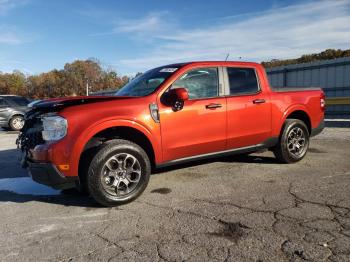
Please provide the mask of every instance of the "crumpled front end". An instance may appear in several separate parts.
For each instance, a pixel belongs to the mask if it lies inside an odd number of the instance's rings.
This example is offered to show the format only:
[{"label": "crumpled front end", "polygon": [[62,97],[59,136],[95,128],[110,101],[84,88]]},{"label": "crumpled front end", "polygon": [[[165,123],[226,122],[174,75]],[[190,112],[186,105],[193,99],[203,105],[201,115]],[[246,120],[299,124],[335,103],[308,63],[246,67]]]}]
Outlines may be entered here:
[{"label": "crumpled front end", "polygon": [[61,189],[73,187],[78,179],[77,177],[65,177],[62,173],[52,161],[52,143],[45,141],[42,134],[43,130],[42,116],[44,112],[34,109],[26,113],[25,118],[25,123],[16,141],[17,147],[22,151],[22,157],[21,164],[23,168],[27,168],[30,175],[34,181],[57,189]]}]

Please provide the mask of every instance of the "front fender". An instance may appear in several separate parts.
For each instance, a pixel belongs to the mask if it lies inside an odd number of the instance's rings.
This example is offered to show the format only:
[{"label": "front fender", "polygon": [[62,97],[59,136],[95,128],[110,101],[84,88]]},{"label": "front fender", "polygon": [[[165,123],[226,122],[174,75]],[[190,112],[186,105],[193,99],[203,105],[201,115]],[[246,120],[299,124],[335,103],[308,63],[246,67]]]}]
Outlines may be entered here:
[{"label": "front fender", "polygon": [[80,157],[83,151],[85,146],[92,137],[98,133],[106,129],[114,127],[130,127],[135,129],[143,133],[149,140],[152,145],[155,155],[155,162],[160,162],[159,156],[161,156],[161,148],[160,143],[155,137],[149,129],[140,123],[132,120],[127,120],[120,119],[116,120],[109,120],[101,122],[90,127],[83,132],[76,140],[77,142],[73,145],[70,156],[70,168],[69,172],[65,172],[67,176],[78,176],[78,170]]}]

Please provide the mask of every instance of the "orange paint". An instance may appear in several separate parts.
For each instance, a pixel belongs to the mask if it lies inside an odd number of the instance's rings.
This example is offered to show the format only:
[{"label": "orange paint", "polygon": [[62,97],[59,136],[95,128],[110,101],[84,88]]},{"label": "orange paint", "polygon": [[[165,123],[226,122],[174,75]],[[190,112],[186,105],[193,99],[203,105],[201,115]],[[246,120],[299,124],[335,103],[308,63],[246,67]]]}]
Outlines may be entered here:
[{"label": "orange paint", "polygon": [[[144,134],[152,145],[155,156],[155,163],[159,165],[168,161],[191,156],[258,144],[271,137],[278,137],[286,117],[291,113],[297,110],[302,110],[310,117],[312,129],[317,127],[324,117],[324,111],[320,106],[321,91],[287,92],[273,92],[270,88],[264,69],[260,64],[241,62],[194,62],[185,65],[179,69],[170,77],[154,92],[147,96],[101,102],[68,107],[57,113],[68,120],[68,133],[63,139],[57,142],[35,148],[33,154],[34,160],[52,162],[60,169],[65,176],[77,176],[80,157],[86,144],[96,134],[108,128],[117,127],[130,127]],[[261,91],[253,95],[231,96],[224,96],[202,99],[186,100],[182,110],[176,111],[161,102],[162,95],[170,87],[172,83],[186,72],[194,68],[213,67],[246,67],[255,69],[260,83]],[[159,109],[160,123],[156,123],[150,115],[149,107],[150,103],[156,103]],[[265,103],[259,105],[252,102],[257,99],[264,99]],[[206,108],[211,104],[220,104],[219,108]]]}]

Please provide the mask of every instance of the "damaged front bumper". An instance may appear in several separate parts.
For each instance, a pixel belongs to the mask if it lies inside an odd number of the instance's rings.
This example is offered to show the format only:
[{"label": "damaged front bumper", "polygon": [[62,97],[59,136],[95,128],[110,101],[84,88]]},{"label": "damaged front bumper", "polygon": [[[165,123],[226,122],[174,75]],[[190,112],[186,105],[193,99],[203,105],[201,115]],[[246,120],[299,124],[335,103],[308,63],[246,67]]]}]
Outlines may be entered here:
[{"label": "damaged front bumper", "polygon": [[43,151],[41,146],[37,146],[36,149],[42,149],[37,151],[35,149],[29,151],[29,155],[32,157],[28,157],[27,152],[23,152],[22,156],[21,165],[22,167],[27,169],[30,177],[36,182],[44,185],[49,186],[55,189],[66,189],[75,187],[76,183],[79,180],[78,177],[72,177],[64,176],[57,168],[53,163],[46,161],[47,152],[44,149]]},{"label": "damaged front bumper", "polygon": [[76,177],[69,177],[63,176],[60,172],[56,167],[56,166],[51,163],[47,163],[33,162],[27,160],[26,163],[29,174],[31,177],[35,182],[49,186],[55,189],[66,189],[74,187],[79,178]]},{"label": "damaged front bumper", "polygon": [[51,154],[50,145],[43,140],[42,135],[42,129],[43,131],[42,122],[40,116],[43,112],[34,110],[28,111],[25,116],[25,124],[18,137],[16,143],[22,154],[21,166],[28,169],[29,174],[35,182],[49,186],[56,189],[65,189],[74,187],[79,178],[66,176],[60,172],[56,166],[52,161]]}]

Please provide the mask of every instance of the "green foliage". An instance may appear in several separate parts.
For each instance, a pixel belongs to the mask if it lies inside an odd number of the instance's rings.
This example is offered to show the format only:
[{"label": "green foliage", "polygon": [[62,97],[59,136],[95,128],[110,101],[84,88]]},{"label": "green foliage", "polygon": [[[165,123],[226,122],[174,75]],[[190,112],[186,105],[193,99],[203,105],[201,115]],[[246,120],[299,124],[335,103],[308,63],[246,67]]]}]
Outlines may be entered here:
[{"label": "green foliage", "polygon": [[10,73],[0,74],[0,94],[3,93],[19,94],[21,95],[25,94],[26,89],[25,88],[26,82],[26,78],[24,74],[16,70],[13,73],[9,74]]},{"label": "green foliage", "polygon": [[298,64],[312,62],[322,60],[326,60],[339,58],[344,57],[350,57],[350,49],[345,50],[337,49],[328,49],[320,53],[313,54],[303,55],[299,58],[295,59],[290,59],[282,60],[274,59],[270,61],[261,63],[265,68],[269,68],[288,65],[294,64]]},{"label": "green foliage", "polygon": [[[16,70],[11,73],[4,73],[0,72],[0,94],[12,94],[21,95],[34,98],[45,98],[66,96],[79,95],[86,95],[86,83],[88,82],[90,87],[90,91],[93,92],[105,90],[118,89],[127,83],[130,79],[126,76],[119,76],[114,70],[102,68],[98,60],[94,59],[87,60],[77,60],[71,63],[67,63],[62,70],[54,70],[36,75],[25,75],[21,72]],[[280,60],[274,59],[270,61],[261,63],[265,68],[269,68],[293,64],[297,64],[345,57],[350,57],[350,49],[344,50],[328,49],[320,53],[304,55],[299,58],[295,59]],[[137,73],[137,76],[143,73]]]},{"label": "green foliage", "polygon": [[86,95],[86,83],[89,82],[90,92],[108,89],[117,89],[126,84],[130,79],[126,76],[120,76],[114,71],[110,69],[107,70],[103,69],[98,61],[94,59],[89,59],[87,60],[77,60],[71,63],[65,64],[64,69],[60,70],[55,69],[51,71],[37,75],[33,75],[27,76],[17,70],[12,73],[0,73],[0,94],[12,94],[21,95],[34,98],[46,98],[79,95]]}]

